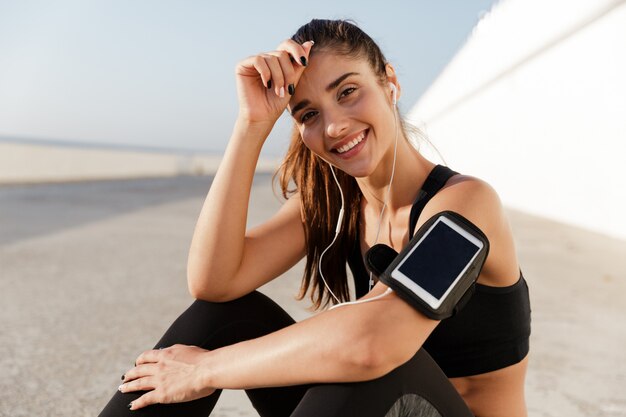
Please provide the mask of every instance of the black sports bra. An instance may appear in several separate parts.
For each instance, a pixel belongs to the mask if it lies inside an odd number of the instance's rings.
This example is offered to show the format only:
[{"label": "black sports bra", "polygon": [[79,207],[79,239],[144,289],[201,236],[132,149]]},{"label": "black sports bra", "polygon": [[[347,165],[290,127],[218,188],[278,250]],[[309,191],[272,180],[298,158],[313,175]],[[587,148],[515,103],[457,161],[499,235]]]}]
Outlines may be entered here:
[{"label": "black sports bra", "polygon": [[[521,273],[518,282],[509,287],[494,287],[478,284],[474,294],[462,310],[452,317],[441,321],[425,342],[423,346],[449,378],[475,375],[493,371],[518,363],[528,354],[529,346],[531,312],[527,285]],[[410,216],[410,236],[425,205],[445,184],[449,178],[458,173],[438,164],[430,173],[413,205]],[[364,265],[360,247],[360,239],[356,239],[356,244],[348,260],[348,264],[353,274],[357,299],[368,292],[369,274]]]}]

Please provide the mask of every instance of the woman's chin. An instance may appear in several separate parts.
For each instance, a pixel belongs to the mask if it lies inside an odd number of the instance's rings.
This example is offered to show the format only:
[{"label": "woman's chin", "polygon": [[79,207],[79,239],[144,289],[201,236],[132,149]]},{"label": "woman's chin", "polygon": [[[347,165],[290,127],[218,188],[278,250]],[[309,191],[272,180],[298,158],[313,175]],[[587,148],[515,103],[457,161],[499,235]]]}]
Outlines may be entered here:
[{"label": "woman's chin", "polygon": [[374,170],[369,165],[363,164],[355,164],[337,163],[336,167],[341,170],[345,173],[355,178],[364,178],[370,176]]}]

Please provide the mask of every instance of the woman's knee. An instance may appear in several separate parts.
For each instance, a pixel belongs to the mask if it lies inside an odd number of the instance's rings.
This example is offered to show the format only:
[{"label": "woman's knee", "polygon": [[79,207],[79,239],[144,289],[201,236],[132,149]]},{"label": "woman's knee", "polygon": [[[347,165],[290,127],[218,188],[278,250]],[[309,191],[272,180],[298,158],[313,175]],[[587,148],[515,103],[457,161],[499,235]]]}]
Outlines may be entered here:
[{"label": "woman's knee", "polygon": [[267,334],[293,324],[294,320],[279,306],[268,297],[255,291],[238,299],[226,302],[212,302],[201,300],[195,300],[173,323],[155,347],[164,347],[179,343],[200,346],[207,349],[214,349]]}]

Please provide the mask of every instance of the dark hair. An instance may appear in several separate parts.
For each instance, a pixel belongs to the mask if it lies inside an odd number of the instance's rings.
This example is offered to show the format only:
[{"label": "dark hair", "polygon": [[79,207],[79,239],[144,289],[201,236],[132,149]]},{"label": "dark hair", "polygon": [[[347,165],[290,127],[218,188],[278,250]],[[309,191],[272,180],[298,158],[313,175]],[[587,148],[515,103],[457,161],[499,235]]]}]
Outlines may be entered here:
[{"label": "dark hair", "polygon": [[[294,127],[289,148],[282,164],[277,173],[283,197],[287,198],[299,191],[302,205],[303,224],[305,229],[307,258],[299,298],[303,298],[311,288],[311,299],[315,308],[327,306],[329,302],[335,303],[323,283],[318,270],[318,265],[322,251],[329,245],[334,237],[339,211],[338,207],[341,198],[328,164],[306,147],[297,128]],[[315,19],[298,29],[291,39],[301,44],[310,40],[315,41],[314,52],[331,51],[352,58],[366,58],[382,84],[387,79],[386,70],[386,60],[377,44],[364,32],[354,24],[348,21]],[[327,282],[334,294],[342,301],[349,300],[349,288],[347,279],[346,262],[351,251],[356,250],[361,254],[357,237],[360,207],[362,194],[354,178],[337,169],[336,174],[344,194],[345,202],[344,220],[336,242],[325,254],[321,267]],[[290,187],[290,183],[295,184],[295,189]]]}]

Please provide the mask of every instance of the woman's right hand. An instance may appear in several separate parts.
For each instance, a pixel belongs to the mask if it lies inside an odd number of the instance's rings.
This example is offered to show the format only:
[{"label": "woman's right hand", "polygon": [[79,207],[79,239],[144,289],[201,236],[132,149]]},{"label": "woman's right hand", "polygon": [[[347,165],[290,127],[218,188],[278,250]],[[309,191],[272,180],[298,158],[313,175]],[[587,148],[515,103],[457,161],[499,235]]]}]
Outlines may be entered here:
[{"label": "woman's right hand", "polygon": [[239,102],[239,118],[250,123],[265,123],[274,124],[286,107],[293,92],[308,62],[310,52],[313,45],[313,41],[307,41],[301,45],[289,39],[279,45],[277,50],[252,56],[245,59],[236,66],[236,77]]}]

